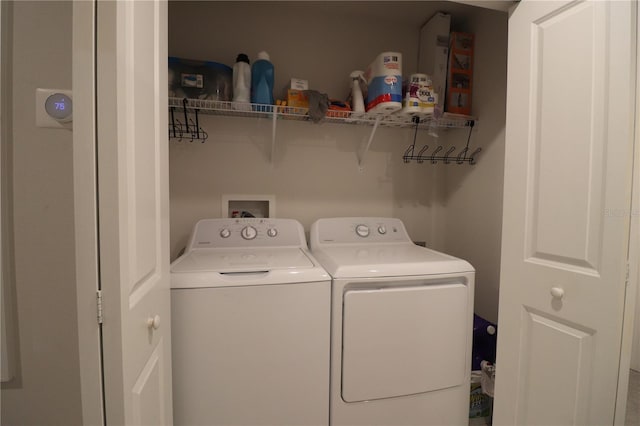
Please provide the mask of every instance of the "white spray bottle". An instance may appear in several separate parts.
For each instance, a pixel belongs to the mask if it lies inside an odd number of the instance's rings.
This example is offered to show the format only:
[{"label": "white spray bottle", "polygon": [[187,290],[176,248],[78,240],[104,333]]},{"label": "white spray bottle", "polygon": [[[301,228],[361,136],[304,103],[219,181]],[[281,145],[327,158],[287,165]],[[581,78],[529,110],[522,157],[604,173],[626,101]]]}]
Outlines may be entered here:
[{"label": "white spray bottle", "polygon": [[364,71],[353,71],[350,75],[352,82],[352,115],[360,115],[365,113],[365,109],[362,91],[360,85],[361,80],[364,82]]}]

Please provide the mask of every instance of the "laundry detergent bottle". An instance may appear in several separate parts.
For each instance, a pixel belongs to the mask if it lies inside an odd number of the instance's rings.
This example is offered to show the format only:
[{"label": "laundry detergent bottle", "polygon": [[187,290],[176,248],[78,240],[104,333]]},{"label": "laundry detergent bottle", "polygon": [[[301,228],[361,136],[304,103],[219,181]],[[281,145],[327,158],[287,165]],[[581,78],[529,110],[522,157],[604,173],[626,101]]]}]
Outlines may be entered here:
[{"label": "laundry detergent bottle", "polygon": [[240,103],[250,103],[251,81],[251,68],[249,64],[249,57],[245,54],[239,54],[233,67],[233,101]]},{"label": "laundry detergent bottle", "polygon": [[262,51],[258,55],[251,68],[251,103],[274,105],[273,89],[274,85],[274,67],[267,52]]}]

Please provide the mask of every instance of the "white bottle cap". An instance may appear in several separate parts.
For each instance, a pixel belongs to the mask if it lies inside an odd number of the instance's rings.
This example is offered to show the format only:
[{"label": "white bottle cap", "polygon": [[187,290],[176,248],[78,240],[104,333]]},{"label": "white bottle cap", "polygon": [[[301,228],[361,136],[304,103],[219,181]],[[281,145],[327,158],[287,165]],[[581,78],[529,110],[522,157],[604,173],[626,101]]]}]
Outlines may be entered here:
[{"label": "white bottle cap", "polygon": [[265,51],[262,51],[258,53],[257,58],[260,59],[266,60],[270,60],[270,58],[269,54]]}]

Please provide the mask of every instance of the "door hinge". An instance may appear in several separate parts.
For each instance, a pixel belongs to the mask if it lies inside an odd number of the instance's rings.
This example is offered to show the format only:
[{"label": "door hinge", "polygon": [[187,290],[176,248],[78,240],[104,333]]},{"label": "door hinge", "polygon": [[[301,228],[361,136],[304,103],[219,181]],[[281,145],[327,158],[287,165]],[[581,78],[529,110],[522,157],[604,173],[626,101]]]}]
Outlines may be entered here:
[{"label": "door hinge", "polygon": [[629,282],[630,270],[630,265],[628,259],[626,263],[625,281],[625,286],[628,286]]},{"label": "door hinge", "polygon": [[102,324],[103,322],[103,303],[102,294],[101,290],[97,290],[97,320],[98,324]]}]

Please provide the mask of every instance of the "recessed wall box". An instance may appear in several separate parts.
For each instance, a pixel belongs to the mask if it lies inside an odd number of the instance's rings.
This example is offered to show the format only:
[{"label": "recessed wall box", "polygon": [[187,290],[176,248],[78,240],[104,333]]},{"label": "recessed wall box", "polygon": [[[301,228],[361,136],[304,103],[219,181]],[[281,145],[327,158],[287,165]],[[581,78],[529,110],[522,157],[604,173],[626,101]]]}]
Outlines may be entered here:
[{"label": "recessed wall box", "polygon": [[275,217],[275,195],[222,195],[221,212],[221,217],[225,218],[242,217],[252,217],[271,218]]}]

